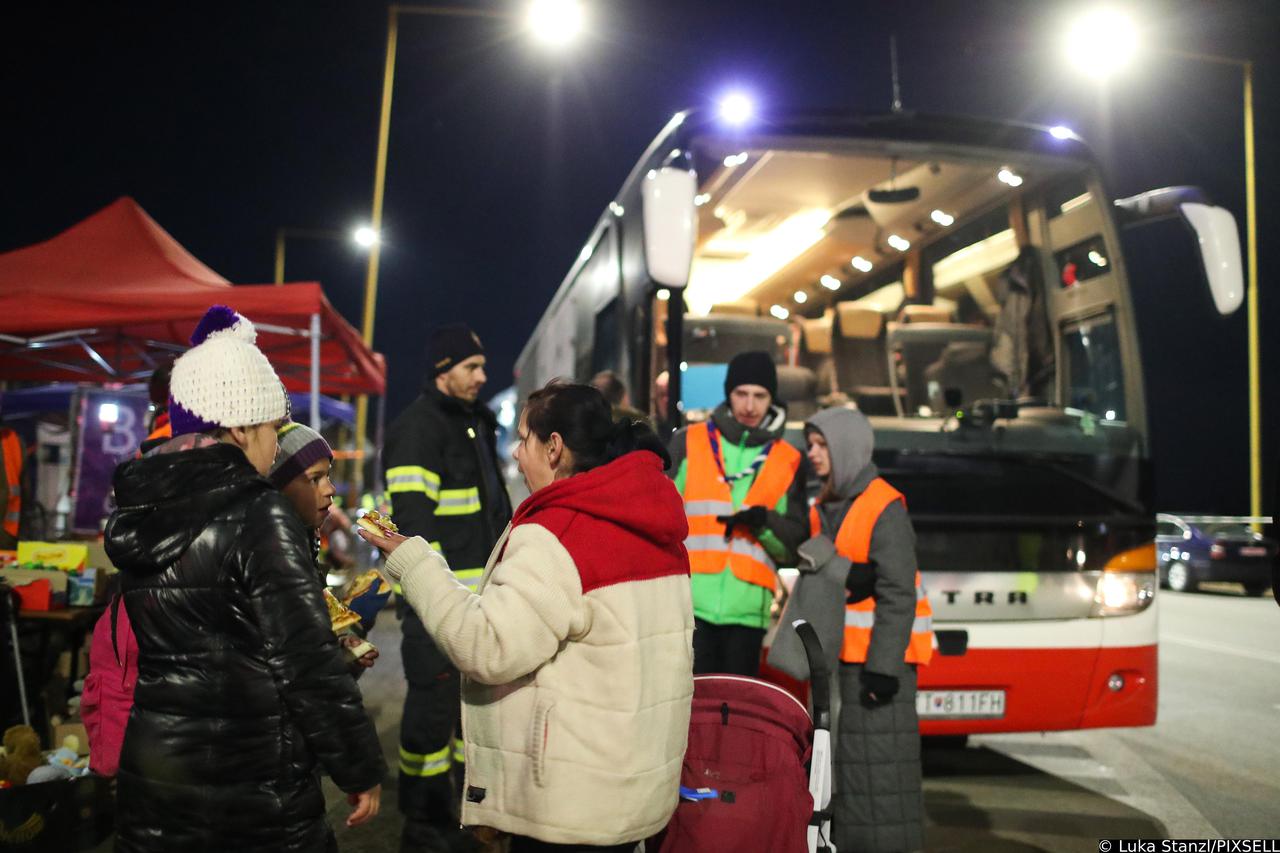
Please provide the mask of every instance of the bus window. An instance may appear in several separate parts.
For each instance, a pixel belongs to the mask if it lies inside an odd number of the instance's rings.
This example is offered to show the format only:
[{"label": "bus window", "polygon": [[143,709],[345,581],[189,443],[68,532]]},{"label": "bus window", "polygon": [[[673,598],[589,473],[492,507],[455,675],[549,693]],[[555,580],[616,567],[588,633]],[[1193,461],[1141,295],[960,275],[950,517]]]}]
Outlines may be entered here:
[{"label": "bus window", "polygon": [[620,347],[620,328],[619,319],[620,309],[619,298],[615,297],[606,304],[595,316],[593,345],[590,356],[591,360],[590,374],[593,376],[603,370],[617,370]]},{"label": "bus window", "polygon": [[1105,243],[1101,236],[1096,235],[1066,248],[1055,252],[1055,259],[1060,275],[1060,285],[1066,288],[1105,274],[1109,271],[1110,264]]},{"label": "bus window", "polygon": [[1106,313],[1064,326],[1062,341],[1066,372],[1064,377],[1067,405],[1091,413],[1109,421],[1125,421],[1126,417],[1122,359],[1113,312],[1109,309]]}]

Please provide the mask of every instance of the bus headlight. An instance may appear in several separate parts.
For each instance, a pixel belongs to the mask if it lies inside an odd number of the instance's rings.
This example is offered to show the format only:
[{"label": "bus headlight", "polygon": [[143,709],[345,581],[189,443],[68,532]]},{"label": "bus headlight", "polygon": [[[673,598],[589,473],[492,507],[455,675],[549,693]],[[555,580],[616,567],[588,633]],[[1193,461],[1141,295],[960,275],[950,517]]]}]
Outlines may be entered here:
[{"label": "bus headlight", "polygon": [[1093,608],[1090,615],[1095,617],[1102,616],[1125,615],[1140,612],[1150,605],[1154,599],[1156,584],[1156,574],[1148,572],[1127,572],[1105,571],[1100,574],[1096,588]]}]

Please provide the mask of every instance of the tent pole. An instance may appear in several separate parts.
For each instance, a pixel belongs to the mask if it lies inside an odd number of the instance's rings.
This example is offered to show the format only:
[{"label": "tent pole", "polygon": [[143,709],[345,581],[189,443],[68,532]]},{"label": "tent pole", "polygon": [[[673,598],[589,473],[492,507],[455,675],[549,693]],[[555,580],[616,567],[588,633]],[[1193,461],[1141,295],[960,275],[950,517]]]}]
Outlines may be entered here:
[{"label": "tent pole", "polygon": [[310,427],[318,432],[321,428],[320,409],[320,361],[321,339],[321,318],[319,313],[313,313],[310,319],[310,350],[311,354],[310,375]]}]

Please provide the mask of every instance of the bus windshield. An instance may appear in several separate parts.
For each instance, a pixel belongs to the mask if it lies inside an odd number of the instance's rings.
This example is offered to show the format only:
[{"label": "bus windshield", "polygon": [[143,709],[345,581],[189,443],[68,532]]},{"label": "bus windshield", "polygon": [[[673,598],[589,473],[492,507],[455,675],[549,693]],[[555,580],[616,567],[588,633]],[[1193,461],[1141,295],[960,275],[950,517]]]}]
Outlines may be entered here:
[{"label": "bus windshield", "polygon": [[[683,368],[695,380],[745,349],[765,349],[784,369],[780,379],[793,421],[828,405],[855,405],[873,419],[881,448],[938,447],[944,439],[922,437],[922,426],[943,434],[990,401],[1006,401],[998,410],[1005,419],[1025,413],[1015,451],[1141,456],[1145,425],[1140,374],[1112,221],[1090,164],[1072,157],[860,139],[790,137],[728,138],[711,133],[693,138],[690,147],[697,176],[697,240],[685,301]],[[716,383],[691,380],[684,400],[686,416],[696,417],[718,401],[696,396]]]}]

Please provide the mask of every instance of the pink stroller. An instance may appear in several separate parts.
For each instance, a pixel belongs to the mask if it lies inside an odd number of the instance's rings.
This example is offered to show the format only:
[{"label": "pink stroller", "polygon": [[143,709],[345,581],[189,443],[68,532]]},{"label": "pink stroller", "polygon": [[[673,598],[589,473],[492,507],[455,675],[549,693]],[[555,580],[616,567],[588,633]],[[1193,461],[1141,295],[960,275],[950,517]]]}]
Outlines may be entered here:
[{"label": "pink stroller", "polygon": [[681,801],[657,848],[663,853],[737,853],[754,850],[776,853],[836,853],[829,840],[832,775],[828,674],[816,632],[801,619],[794,623],[809,662],[814,710],[812,721],[803,704],[782,688],[758,679],[729,675],[695,676],[690,734],[681,777]]}]

